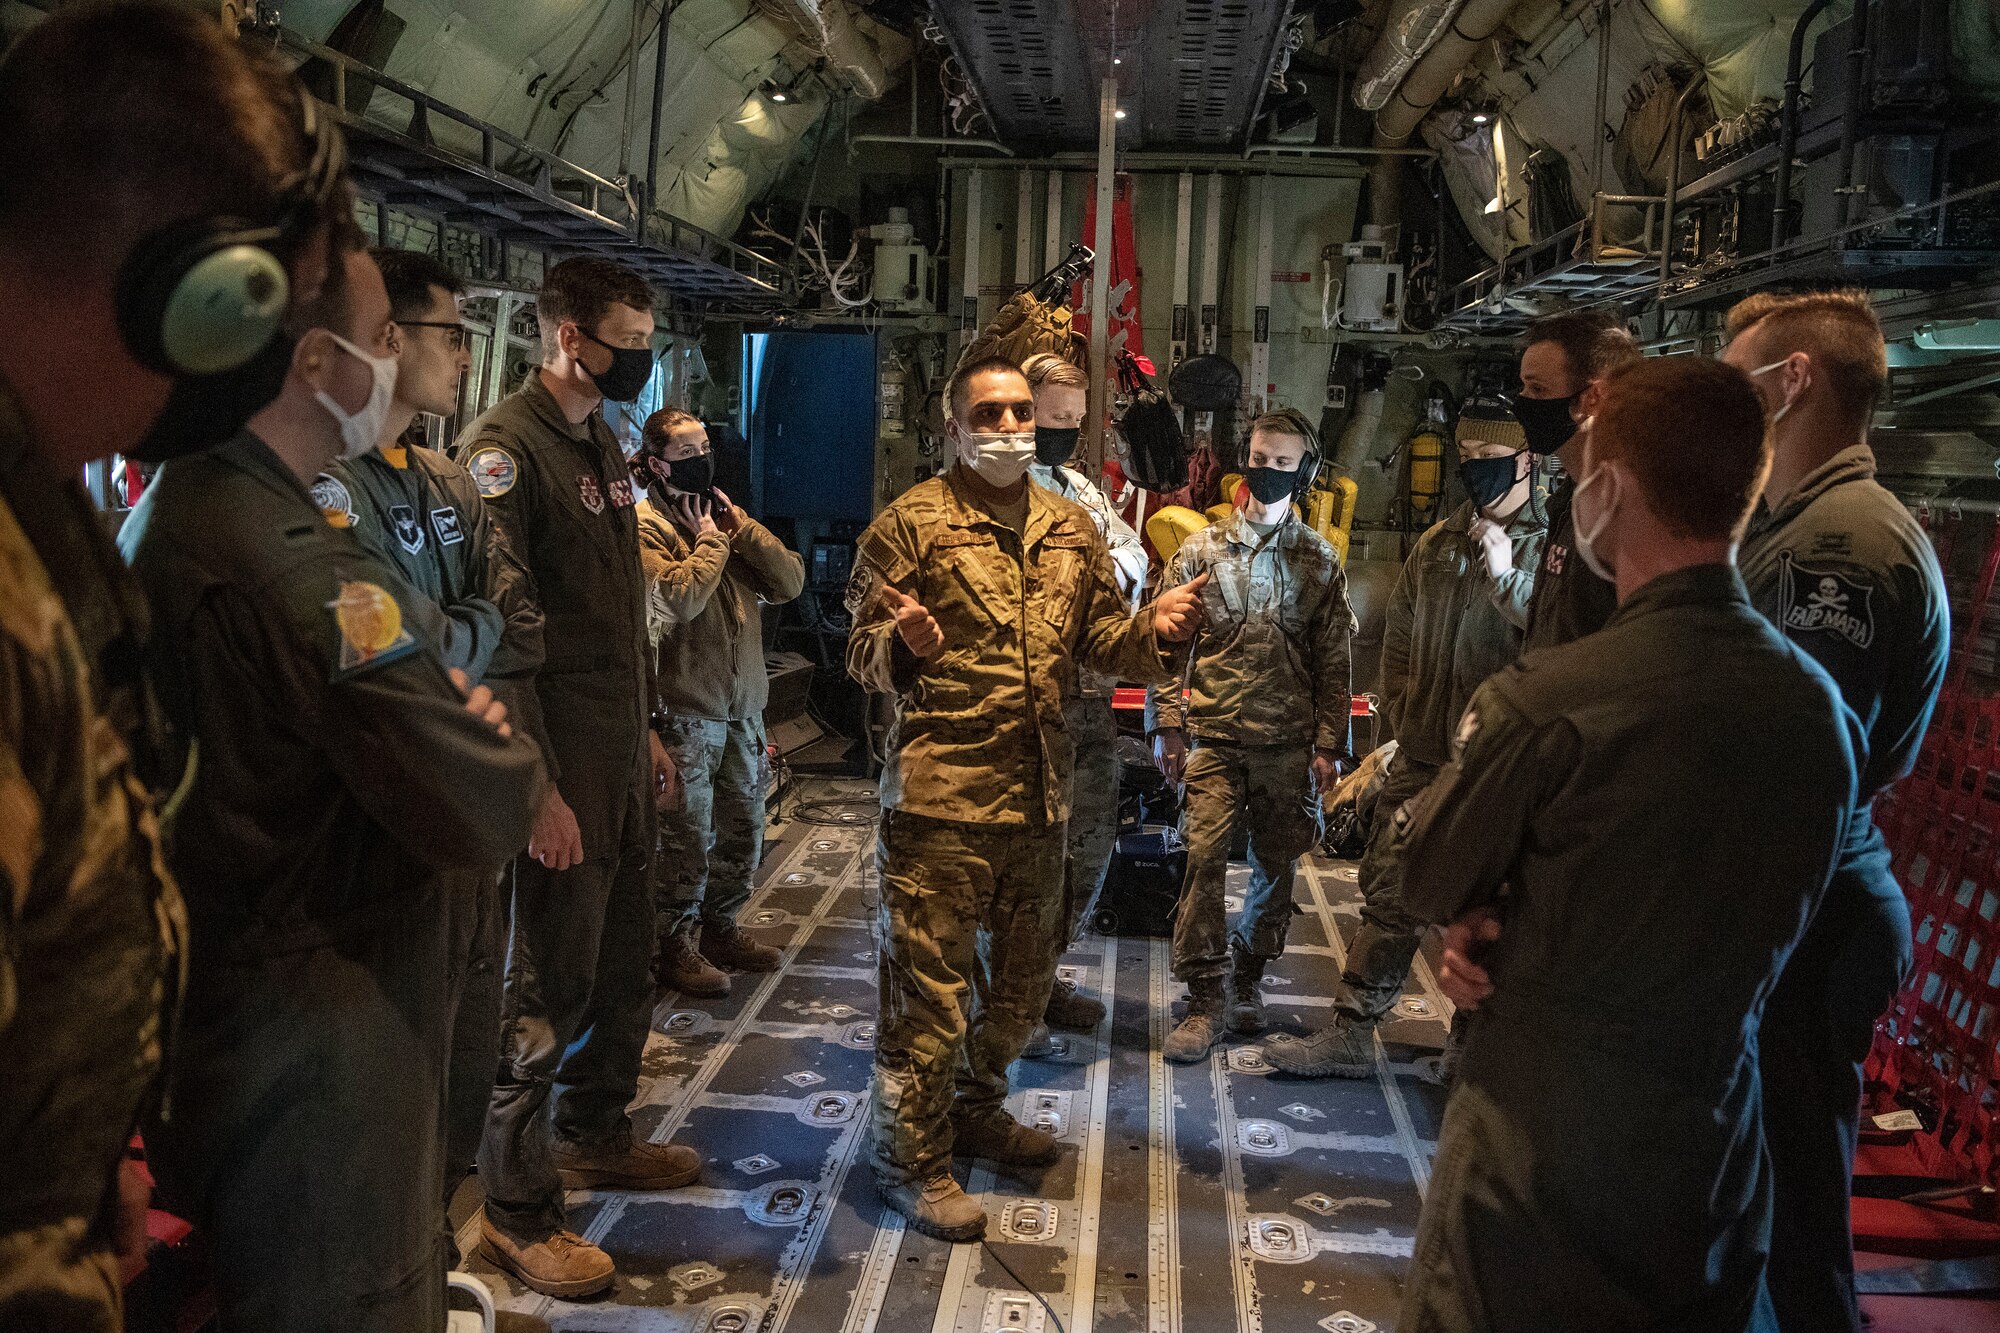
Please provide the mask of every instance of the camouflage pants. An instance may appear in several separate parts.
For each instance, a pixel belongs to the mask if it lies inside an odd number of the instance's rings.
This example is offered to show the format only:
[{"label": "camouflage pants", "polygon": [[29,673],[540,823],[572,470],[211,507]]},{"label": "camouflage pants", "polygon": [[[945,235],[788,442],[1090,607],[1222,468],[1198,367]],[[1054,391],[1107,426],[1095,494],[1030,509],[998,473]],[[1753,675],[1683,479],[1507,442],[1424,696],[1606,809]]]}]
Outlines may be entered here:
[{"label": "camouflage pants", "polygon": [[1335,1000],[1336,1013],[1354,1022],[1375,1023],[1393,1006],[1408,976],[1426,924],[1404,910],[1402,844],[1392,837],[1396,811],[1431,784],[1439,769],[1407,760],[1399,753],[1393,761],[1377,800],[1368,845],[1358,868],[1358,885],[1363,898],[1360,925],[1348,945],[1341,989]]},{"label": "camouflage pants", "polygon": [[950,1165],[954,1118],[974,1120],[999,1108],[1007,1093],[1007,1074],[1047,1003],[1055,967],[1065,835],[1062,826],[985,826],[939,820],[885,810],[876,848],[880,884],[877,917],[879,1011],[871,1105],[872,1157],[877,1174],[889,1184],[922,1179]]},{"label": "camouflage pants", "polygon": [[1075,747],[1072,792],[1063,888],[1063,928],[1057,943],[1058,956],[1074,943],[1105,878],[1116,839],[1118,820],[1118,772],[1114,749],[1118,730],[1109,697],[1076,697],[1066,705],[1065,714]]},{"label": "camouflage pants", "polygon": [[88,1219],[74,1218],[62,1222],[0,1234],[0,1328],[61,1330],[65,1333],[117,1333],[124,1325],[119,1264],[96,1236]]},{"label": "camouflage pants", "polygon": [[[1187,848],[1187,869],[1176,912],[1172,946],[1172,973],[1184,983],[1220,978],[1228,971],[1228,947],[1265,960],[1281,955],[1294,908],[1293,887],[1297,859],[1311,847],[1317,835],[1316,807],[1310,795],[1310,745],[1244,746],[1195,737],[1186,764],[1183,827]],[[1239,816],[1249,820],[1249,854],[1253,872],[1239,924],[1227,939],[1225,894],[1229,855]]]},{"label": "camouflage pants", "polygon": [[761,857],[765,822],[761,774],[765,742],[762,719],[729,722],[697,718],[675,718],[661,727],[660,736],[679,769],[686,795],[681,809],[660,813],[657,846],[652,872],[657,929],[660,934],[679,933],[700,922],[732,923],[752,892],[752,878]]}]

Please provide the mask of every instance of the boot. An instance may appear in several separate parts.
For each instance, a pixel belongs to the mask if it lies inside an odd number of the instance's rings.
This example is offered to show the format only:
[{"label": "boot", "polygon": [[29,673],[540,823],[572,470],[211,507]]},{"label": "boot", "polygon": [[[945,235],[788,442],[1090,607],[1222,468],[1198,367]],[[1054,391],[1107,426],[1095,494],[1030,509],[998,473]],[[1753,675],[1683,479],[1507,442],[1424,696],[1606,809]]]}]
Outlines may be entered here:
[{"label": "boot", "polygon": [[654,977],[659,989],[677,992],[684,995],[707,998],[719,998],[729,995],[729,977],[698,952],[685,931],[676,931],[665,936],[658,944],[653,965]]},{"label": "boot", "polygon": [[1039,1060],[1055,1054],[1055,1043],[1049,1027],[1046,1023],[1038,1023],[1031,1033],[1021,1052],[1021,1058]]},{"label": "boot", "polygon": [[1164,1058],[1175,1063],[1192,1063],[1204,1059],[1209,1051],[1222,1038],[1224,1018],[1222,988],[1220,978],[1204,978],[1191,983],[1186,1015],[1166,1038],[1163,1048]]},{"label": "boot", "polygon": [[700,937],[700,951],[703,956],[722,968],[737,972],[768,973],[777,970],[782,957],[782,950],[755,942],[734,921],[703,922]]},{"label": "boot", "polygon": [[1255,1034],[1264,1028],[1266,1019],[1260,985],[1268,960],[1232,950],[1232,969],[1229,986],[1228,1030],[1241,1036]]},{"label": "boot", "polygon": [[550,1153],[564,1189],[613,1188],[639,1190],[663,1190],[677,1188],[691,1183],[699,1176],[700,1156],[693,1148],[677,1145],[659,1145],[632,1139],[628,1133],[599,1146],[574,1144],[555,1137],[550,1144]]},{"label": "boot", "polygon": [[892,1185],[877,1177],[877,1188],[884,1202],[907,1219],[910,1226],[921,1233],[944,1241],[969,1242],[983,1237],[987,1220],[982,1206],[963,1190],[948,1170],[941,1170],[928,1179]]},{"label": "boot", "polygon": [[1104,1002],[1081,993],[1073,983],[1059,978],[1055,981],[1044,1015],[1044,1023],[1049,1027],[1072,1031],[1086,1032],[1093,1031],[1102,1023],[1107,1011]]},{"label": "boot", "polygon": [[567,1298],[589,1296],[611,1288],[615,1270],[612,1260],[604,1251],[569,1230],[559,1230],[544,1239],[524,1244],[502,1234],[482,1212],[480,1252],[498,1267],[511,1274],[533,1290],[546,1295]]},{"label": "boot", "polygon": [[1042,1130],[1024,1125],[1002,1110],[996,1110],[988,1115],[972,1121],[954,1121],[953,1153],[955,1157],[981,1157],[1008,1166],[1042,1167],[1053,1163],[1060,1154],[1060,1143],[1054,1136]]},{"label": "boot", "polygon": [[1371,1077],[1375,1071],[1374,1025],[1342,1016],[1308,1037],[1279,1036],[1263,1047],[1264,1059],[1277,1070],[1312,1079],[1332,1076],[1357,1079]]}]

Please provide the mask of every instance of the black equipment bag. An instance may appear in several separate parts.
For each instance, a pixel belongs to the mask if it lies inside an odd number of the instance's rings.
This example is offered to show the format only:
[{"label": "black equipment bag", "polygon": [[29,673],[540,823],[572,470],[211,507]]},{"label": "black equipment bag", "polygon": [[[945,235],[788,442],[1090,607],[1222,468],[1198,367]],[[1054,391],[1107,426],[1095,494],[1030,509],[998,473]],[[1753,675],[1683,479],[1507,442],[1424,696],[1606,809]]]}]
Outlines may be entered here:
[{"label": "black equipment bag", "polygon": [[1107,935],[1166,937],[1172,934],[1174,912],[1186,870],[1187,851],[1178,831],[1169,826],[1152,826],[1118,837],[1092,922],[1099,933]]},{"label": "black equipment bag", "polygon": [[1118,360],[1119,385],[1130,402],[1118,424],[1127,446],[1128,456],[1122,465],[1128,478],[1141,488],[1156,492],[1174,491],[1187,484],[1188,452],[1177,411],[1132,354],[1125,353]]}]

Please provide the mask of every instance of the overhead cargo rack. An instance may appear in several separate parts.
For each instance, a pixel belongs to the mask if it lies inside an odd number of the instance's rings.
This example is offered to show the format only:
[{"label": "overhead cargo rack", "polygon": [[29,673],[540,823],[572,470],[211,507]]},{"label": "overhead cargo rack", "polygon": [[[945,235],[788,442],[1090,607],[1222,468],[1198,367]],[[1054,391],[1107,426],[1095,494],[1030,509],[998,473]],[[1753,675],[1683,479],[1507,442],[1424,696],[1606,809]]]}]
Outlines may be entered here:
[{"label": "overhead cargo rack", "polygon": [[[760,310],[792,300],[784,269],[772,260],[657,210],[647,210],[636,196],[637,182],[604,177],[500,129],[340,52],[285,31],[279,45],[305,63],[302,73],[346,132],[351,176],[359,193],[382,204],[433,214],[456,225],[562,257],[588,254],[616,260],[641,272],[662,294],[717,308]],[[409,107],[407,117],[388,117],[375,110],[384,93]]]}]

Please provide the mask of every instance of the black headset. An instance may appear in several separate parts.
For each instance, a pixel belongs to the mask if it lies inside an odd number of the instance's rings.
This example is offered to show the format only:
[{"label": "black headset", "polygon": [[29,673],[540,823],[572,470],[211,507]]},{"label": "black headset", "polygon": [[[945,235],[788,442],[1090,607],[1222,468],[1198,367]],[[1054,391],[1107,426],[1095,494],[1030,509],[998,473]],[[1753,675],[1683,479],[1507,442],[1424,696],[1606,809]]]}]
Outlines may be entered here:
[{"label": "black headset", "polygon": [[150,369],[173,376],[213,375],[241,368],[266,348],[281,326],[291,296],[284,253],[310,231],[345,172],[345,145],[338,128],[318,111],[315,98],[301,87],[298,91],[300,132],[311,147],[307,165],[278,185],[279,215],[275,223],[259,226],[238,217],[204,215],[173,222],[142,239],[120,267],[114,292],[120,334],[134,358]]},{"label": "black headset", "polygon": [[[1295,500],[1305,495],[1315,483],[1322,467],[1323,457],[1317,431],[1304,415],[1296,409],[1287,407],[1260,415],[1259,421],[1275,417],[1283,422],[1283,433],[1297,435],[1305,441],[1307,455],[1301,461],[1292,494]],[[1245,466],[1248,462],[1246,439],[1245,446]]]}]

